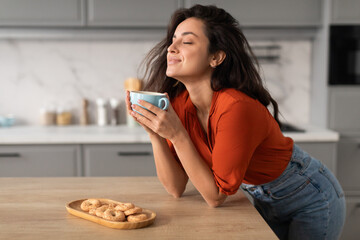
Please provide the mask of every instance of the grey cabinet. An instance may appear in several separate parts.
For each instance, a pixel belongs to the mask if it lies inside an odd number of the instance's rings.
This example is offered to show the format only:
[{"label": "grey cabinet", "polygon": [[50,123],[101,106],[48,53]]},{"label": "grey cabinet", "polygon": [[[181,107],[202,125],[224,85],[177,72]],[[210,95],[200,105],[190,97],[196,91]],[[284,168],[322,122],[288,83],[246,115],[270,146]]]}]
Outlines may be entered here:
[{"label": "grey cabinet", "polygon": [[332,11],[331,20],[333,24],[359,24],[360,22],[360,0],[332,0]]},{"label": "grey cabinet", "polygon": [[185,0],[186,7],[189,7],[195,4],[199,4],[206,5],[213,4],[226,10],[239,21],[242,26],[320,26],[322,22],[322,0],[241,0]]},{"label": "grey cabinet", "polygon": [[121,28],[147,28],[151,27],[160,28],[166,27],[173,12],[180,7],[189,7],[197,3],[205,5],[214,4],[225,9],[238,19],[243,26],[268,26],[281,27],[298,26],[302,27],[315,26],[320,26],[322,23],[322,0],[220,0],[153,0],[149,1],[137,0],[0,0],[0,27],[71,27],[94,28],[98,27]]},{"label": "grey cabinet", "polygon": [[359,232],[360,214],[360,196],[355,196],[353,197],[347,197],[346,200],[346,220],[344,228],[342,234],[340,238],[342,240],[358,240],[360,231]]},{"label": "grey cabinet", "polygon": [[96,144],[74,145],[0,145],[0,177],[59,177],[86,176],[156,176],[156,172],[151,144],[142,144]]},{"label": "grey cabinet", "polygon": [[166,27],[173,11],[180,7],[181,0],[153,0],[149,1],[137,0],[89,0],[88,5],[88,26],[106,26],[129,27]]},{"label": "grey cabinet", "polygon": [[92,145],[83,145],[84,165],[85,176],[156,176],[156,171],[153,156],[151,144],[132,144],[96,145]]},{"label": "grey cabinet", "polygon": [[84,0],[0,0],[0,26],[79,26],[84,25],[85,21],[84,6]]},{"label": "grey cabinet", "polygon": [[[340,140],[338,144],[337,167],[337,177],[345,192],[346,198],[347,216],[345,225],[341,239],[346,240],[358,239],[360,234],[359,224],[360,220],[360,164],[360,87],[356,86],[331,86],[329,89],[329,127],[340,132]],[[354,10],[358,11],[359,6],[353,5]],[[352,1],[341,1],[341,3],[348,4]],[[339,1],[333,3],[339,4]]]},{"label": "grey cabinet", "polygon": [[341,240],[354,240],[359,238],[360,232],[359,226],[360,220],[360,173],[359,175],[360,167],[360,133],[353,133],[350,135],[342,134],[341,138],[339,142],[337,167],[338,171],[338,178],[345,192],[346,198],[346,208],[347,212],[345,225],[342,233]]},{"label": "grey cabinet", "polygon": [[350,137],[342,136],[339,143],[338,158],[338,177],[340,182],[344,188],[345,192],[350,193],[354,192],[360,194],[360,135],[357,137]]},{"label": "grey cabinet", "polygon": [[336,175],[337,175],[337,168],[336,164],[337,152],[337,142],[300,142],[298,143],[296,142],[297,145],[312,156],[320,161],[326,166]]},{"label": "grey cabinet", "polygon": [[354,131],[360,132],[360,86],[346,86],[336,87],[329,87],[329,128],[342,132],[347,131],[355,132]]},{"label": "grey cabinet", "polygon": [[80,150],[79,146],[75,145],[11,145],[7,146],[0,146],[0,177],[52,177],[79,176],[81,172],[80,167],[80,157],[79,159]]}]

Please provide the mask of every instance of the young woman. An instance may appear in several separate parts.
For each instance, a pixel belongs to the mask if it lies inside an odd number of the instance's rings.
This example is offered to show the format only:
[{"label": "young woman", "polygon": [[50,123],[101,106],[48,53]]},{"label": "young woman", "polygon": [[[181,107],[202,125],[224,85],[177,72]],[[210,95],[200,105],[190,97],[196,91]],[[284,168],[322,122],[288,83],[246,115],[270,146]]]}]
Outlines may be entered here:
[{"label": "young woman", "polygon": [[[181,196],[184,191],[189,178],[210,207],[216,207],[222,204],[228,195],[236,193],[240,186],[253,197],[255,206],[280,239],[338,239],[344,222],[345,208],[344,194],[337,180],[326,167],[296,146],[291,138],[284,137],[279,127],[277,104],[265,88],[259,75],[251,49],[236,20],[225,11],[214,6],[205,6],[197,5],[188,9],[180,9],[174,13],[168,28],[167,35],[147,56],[147,90],[167,93],[172,105],[166,112],[142,100],[138,104],[147,107],[148,111],[136,105],[130,105],[128,92],[127,97],[127,110],[148,132],[152,143],[158,178],[170,194],[177,198]],[[267,110],[271,103],[273,115]],[[139,111],[141,115],[132,110]]]}]

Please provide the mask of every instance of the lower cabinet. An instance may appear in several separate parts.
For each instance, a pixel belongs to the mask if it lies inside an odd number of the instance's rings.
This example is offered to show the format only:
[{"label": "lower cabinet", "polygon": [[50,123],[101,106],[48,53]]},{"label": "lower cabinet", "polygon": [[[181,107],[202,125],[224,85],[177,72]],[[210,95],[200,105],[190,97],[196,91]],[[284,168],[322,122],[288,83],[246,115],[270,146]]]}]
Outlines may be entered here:
[{"label": "lower cabinet", "polygon": [[338,178],[345,192],[346,196],[346,203],[347,213],[346,220],[343,232],[340,240],[355,240],[359,239],[360,233],[359,223],[360,223],[360,155],[360,133],[358,134],[353,134],[350,136],[343,133],[340,139],[338,151]]},{"label": "lower cabinet", "polygon": [[80,176],[81,172],[80,151],[80,147],[77,145],[7,145],[5,146],[0,146],[0,177],[61,177]]},{"label": "lower cabinet", "polygon": [[104,145],[98,144],[100,145],[83,145],[84,171],[84,176],[156,176],[156,171],[151,144],[124,144]]},{"label": "lower cabinet", "polygon": [[63,177],[86,176],[156,176],[156,172],[151,143],[147,144],[96,144],[72,145],[0,145],[0,177]]},{"label": "lower cabinet", "polygon": [[360,192],[360,137],[350,137],[342,136],[339,142],[338,157],[338,176],[339,180],[343,187],[345,192]]},{"label": "lower cabinet", "polygon": [[346,201],[346,220],[344,228],[340,239],[343,240],[357,240],[359,239],[360,231],[359,227],[360,219],[360,195],[358,196],[347,196]]},{"label": "lower cabinet", "polygon": [[[132,144],[101,144],[57,145],[0,145],[0,177],[50,177],[85,176],[156,176],[156,171],[151,143],[134,143]],[[336,142],[299,142],[298,145],[310,154],[324,163],[331,171],[336,172]]]},{"label": "lower cabinet", "polygon": [[334,174],[335,175],[337,175],[336,162],[337,164],[337,142],[295,142],[297,145],[312,156],[320,161],[331,170]]}]

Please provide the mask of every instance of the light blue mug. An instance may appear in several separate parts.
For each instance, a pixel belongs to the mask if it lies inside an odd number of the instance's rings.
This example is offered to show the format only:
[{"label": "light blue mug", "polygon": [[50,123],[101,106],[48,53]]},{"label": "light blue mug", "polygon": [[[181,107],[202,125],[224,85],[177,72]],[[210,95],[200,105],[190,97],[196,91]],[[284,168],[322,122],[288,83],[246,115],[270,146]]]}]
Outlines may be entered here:
[{"label": "light blue mug", "polygon": [[[163,110],[166,110],[169,106],[169,100],[166,96],[165,94],[161,93],[145,91],[131,91],[130,94],[130,101],[132,104],[136,104],[140,106],[140,105],[138,102],[138,100],[143,100],[150,103],[155,106]],[[142,107],[145,109],[147,109],[145,107],[141,106]]]}]

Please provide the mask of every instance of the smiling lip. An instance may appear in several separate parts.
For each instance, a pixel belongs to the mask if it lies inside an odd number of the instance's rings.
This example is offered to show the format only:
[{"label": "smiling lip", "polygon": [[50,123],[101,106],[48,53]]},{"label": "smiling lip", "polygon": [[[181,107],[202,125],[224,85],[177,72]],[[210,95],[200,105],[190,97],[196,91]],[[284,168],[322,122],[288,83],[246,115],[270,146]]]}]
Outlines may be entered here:
[{"label": "smiling lip", "polygon": [[173,57],[169,57],[167,61],[169,65],[175,64],[181,62],[181,60],[177,58]]}]

